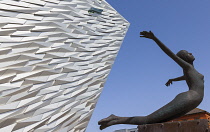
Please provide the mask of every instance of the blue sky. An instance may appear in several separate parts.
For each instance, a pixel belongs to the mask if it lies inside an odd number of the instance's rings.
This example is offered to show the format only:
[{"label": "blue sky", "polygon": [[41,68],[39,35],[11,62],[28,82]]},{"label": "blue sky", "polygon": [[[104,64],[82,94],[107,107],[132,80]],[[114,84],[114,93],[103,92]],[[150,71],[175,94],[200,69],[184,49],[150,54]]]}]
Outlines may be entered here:
[{"label": "blue sky", "polygon": [[[169,0],[107,0],[124,18],[128,20],[131,24],[111,71],[102,93],[99,99],[87,129],[86,132],[100,132],[99,127],[97,121],[112,114],[119,116],[142,116],[150,114],[172,100],[178,93],[188,90],[188,88],[185,81],[175,82],[171,86],[167,87],[165,85],[168,79],[177,77],[183,75],[182,70],[176,63],[165,54],[161,50],[153,41],[145,38],[139,38],[139,32],[145,30],[150,30],[167,46],[175,53],[183,49],[193,53],[196,59],[194,63],[195,68],[202,74],[205,76],[205,96],[203,101],[198,107],[205,110],[210,111],[210,65],[210,7],[209,9],[210,1],[206,0],[201,1],[197,0]],[[106,129],[101,132],[113,132],[114,130],[128,128],[135,128],[135,125],[116,125]]]}]

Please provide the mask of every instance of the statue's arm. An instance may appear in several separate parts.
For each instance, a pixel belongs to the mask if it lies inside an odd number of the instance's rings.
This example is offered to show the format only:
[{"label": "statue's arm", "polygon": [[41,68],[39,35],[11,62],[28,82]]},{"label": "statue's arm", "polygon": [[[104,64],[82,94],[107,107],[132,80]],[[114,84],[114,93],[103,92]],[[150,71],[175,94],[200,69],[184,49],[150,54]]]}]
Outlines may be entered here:
[{"label": "statue's arm", "polygon": [[176,55],[167,47],[150,31],[151,32],[144,31],[139,34],[143,36],[139,36],[142,37],[148,38],[154,40],[161,49],[171,58],[179,65],[183,68],[187,68],[189,65],[189,64],[180,58]]},{"label": "statue's arm", "polygon": [[168,86],[170,86],[171,85],[173,81],[180,81],[185,80],[185,76],[184,75],[176,78],[170,79],[169,79],[165,85]]}]

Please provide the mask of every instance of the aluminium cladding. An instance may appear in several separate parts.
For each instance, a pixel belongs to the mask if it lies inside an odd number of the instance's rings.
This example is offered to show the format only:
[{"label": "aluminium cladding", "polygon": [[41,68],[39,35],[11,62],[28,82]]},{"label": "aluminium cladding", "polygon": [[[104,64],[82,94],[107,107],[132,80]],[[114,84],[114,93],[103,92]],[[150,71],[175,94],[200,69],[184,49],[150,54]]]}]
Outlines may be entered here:
[{"label": "aluminium cladding", "polygon": [[[0,132],[6,131],[13,132],[84,132],[89,121],[98,98],[102,90],[115,58],[129,26],[129,23],[108,4],[103,0],[0,0],[0,83]],[[96,11],[102,11],[101,14],[87,11],[92,8]]]}]

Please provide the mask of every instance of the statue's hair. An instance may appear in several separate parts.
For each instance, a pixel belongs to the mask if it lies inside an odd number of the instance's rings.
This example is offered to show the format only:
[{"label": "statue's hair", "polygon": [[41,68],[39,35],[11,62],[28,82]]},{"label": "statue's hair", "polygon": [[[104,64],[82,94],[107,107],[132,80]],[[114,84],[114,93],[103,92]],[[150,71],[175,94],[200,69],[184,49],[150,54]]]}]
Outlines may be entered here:
[{"label": "statue's hair", "polygon": [[188,51],[184,50],[180,50],[176,55],[182,59],[187,62],[189,62],[189,61],[186,56],[186,52]]}]

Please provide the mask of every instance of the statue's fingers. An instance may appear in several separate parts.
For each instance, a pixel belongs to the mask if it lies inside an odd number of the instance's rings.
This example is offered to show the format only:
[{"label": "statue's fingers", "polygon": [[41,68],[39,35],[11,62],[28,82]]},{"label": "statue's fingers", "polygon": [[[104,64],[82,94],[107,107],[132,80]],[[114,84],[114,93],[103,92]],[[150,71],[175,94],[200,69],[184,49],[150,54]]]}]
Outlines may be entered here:
[{"label": "statue's fingers", "polygon": [[144,32],[140,32],[140,35],[144,35]]},{"label": "statue's fingers", "polygon": [[147,31],[144,31],[140,32],[141,35],[143,35],[147,33]]},{"label": "statue's fingers", "polygon": [[148,36],[144,35],[143,35],[139,37],[150,38]]}]

